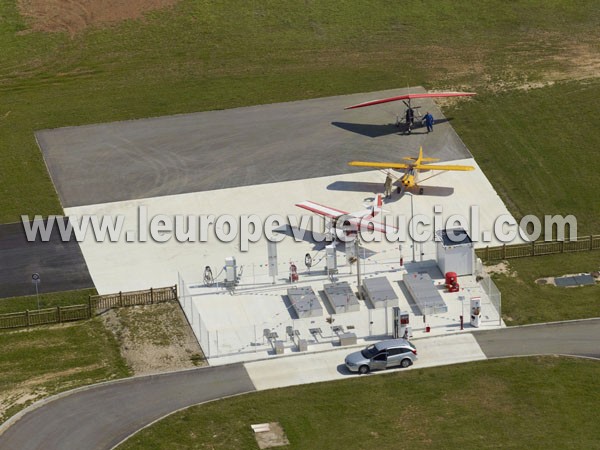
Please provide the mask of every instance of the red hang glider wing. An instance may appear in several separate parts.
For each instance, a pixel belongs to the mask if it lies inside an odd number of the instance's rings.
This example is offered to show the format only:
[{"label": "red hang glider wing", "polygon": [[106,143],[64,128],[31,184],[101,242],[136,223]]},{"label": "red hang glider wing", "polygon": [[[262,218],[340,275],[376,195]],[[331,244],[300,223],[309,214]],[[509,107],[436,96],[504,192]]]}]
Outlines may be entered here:
[{"label": "red hang glider wing", "polygon": [[422,98],[433,98],[450,97],[469,96],[473,96],[477,93],[459,92],[440,92],[438,93],[405,94],[404,95],[381,99],[369,101],[344,108],[347,109],[353,109],[375,105],[389,102]]}]

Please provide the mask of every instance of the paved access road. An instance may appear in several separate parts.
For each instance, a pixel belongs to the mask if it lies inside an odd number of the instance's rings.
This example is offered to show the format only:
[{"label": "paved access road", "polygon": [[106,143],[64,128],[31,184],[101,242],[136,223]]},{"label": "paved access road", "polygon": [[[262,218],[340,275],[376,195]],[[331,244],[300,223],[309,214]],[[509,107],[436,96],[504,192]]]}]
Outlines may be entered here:
[{"label": "paved access road", "polygon": [[[0,448],[14,450],[43,449],[47,450],[84,449],[109,449],[144,426],[169,413],[184,407],[230,395],[255,391],[255,385],[244,364],[236,364],[147,377],[136,378],[99,385],[75,392],[48,403],[26,414],[0,435]],[[473,333],[487,357],[514,356],[536,354],[566,354],[593,357],[600,357],[600,319],[505,329]],[[449,359],[442,361],[432,352],[428,361],[422,360],[428,366],[452,363]],[[271,372],[263,381],[265,388],[278,387]],[[290,384],[282,377],[280,385]],[[338,365],[343,360],[334,355]],[[325,372],[324,379],[332,378]],[[320,380],[306,377],[312,382]]]},{"label": "paved access road", "polygon": [[188,406],[214,399],[256,390],[242,364],[205,368],[167,374],[136,378],[104,384],[81,390],[48,403],[26,414],[0,436],[0,448],[4,450],[63,449],[109,449],[140,428],[169,413]]},{"label": "paved access road", "polygon": [[473,333],[482,350],[488,358],[542,354],[574,355],[587,357],[600,358],[600,319],[554,323],[478,332]]},{"label": "paved access road", "polygon": [[40,293],[56,292],[90,288],[94,286],[78,242],[73,238],[66,242],[62,242],[56,223],[48,241],[43,243],[39,236],[35,241],[28,241],[25,233],[23,224],[19,223],[0,225],[0,298],[29,295],[35,295],[35,289],[31,277],[33,273],[39,273],[41,281],[38,287]]}]

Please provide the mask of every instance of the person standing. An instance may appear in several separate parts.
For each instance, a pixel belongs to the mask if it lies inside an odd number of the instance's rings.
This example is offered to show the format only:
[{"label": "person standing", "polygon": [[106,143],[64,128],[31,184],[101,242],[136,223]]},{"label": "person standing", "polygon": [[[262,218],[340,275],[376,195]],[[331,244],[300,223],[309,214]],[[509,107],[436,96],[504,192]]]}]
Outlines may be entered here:
[{"label": "person standing", "polygon": [[409,135],[414,125],[414,111],[413,109],[409,107],[406,111],[405,116],[406,124]]},{"label": "person standing", "polygon": [[384,182],[385,198],[387,199],[391,198],[392,189],[393,181],[392,177],[390,173],[388,173],[386,177],[385,184]]},{"label": "person standing", "polygon": [[424,117],[424,119],[427,129],[427,131],[428,133],[433,131],[433,127],[434,121],[433,117],[428,111]]}]

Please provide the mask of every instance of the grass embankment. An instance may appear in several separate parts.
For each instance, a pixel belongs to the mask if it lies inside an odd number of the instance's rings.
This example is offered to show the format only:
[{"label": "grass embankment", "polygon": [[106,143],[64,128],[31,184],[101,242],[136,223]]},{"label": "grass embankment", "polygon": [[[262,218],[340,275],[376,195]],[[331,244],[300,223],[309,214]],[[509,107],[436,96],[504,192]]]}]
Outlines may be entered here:
[{"label": "grass embankment", "polygon": [[595,317],[600,317],[600,285],[565,288],[549,285],[540,285],[535,282],[538,278],[557,277],[569,274],[586,273],[600,270],[600,251],[582,253],[554,255],[550,256],[514,259],[507,262],[510,272],[506,274],[494,274],[493,279],[502,294],[502,315],[507,325],[517,325]]},{"label": "grass embankment", "polygon": [[118,448],[127,450],[172,448],[253,449],[258,448],[249,424],[277,421],[282,425],[293,449],[334,449],[351,448],[374,449],[423,448],[558,448],[581,449],[597,448],[600,443],[600,430],[597,426],[597,407],[600,400],[600,380],[597,361],[547,357],[498,360],[365,377],[353,377],[344,382],[321,383],[262,392],[210,403],[177,413],[142,431]]},{"label": "grass embankment", "polygon": [[118,345],[111,333],[104,328],[99,318],[88,321],[25,330],[0,332],[0,422],[7,418],[34,401],[58,392],[101,381],[125,377],[132,374],[120,355]]},{"label": "grass embankment", "polygon": [[194,367],[205,363],[201,348],[196,339],[177,301],[150,305],[118,308],[108,311],[103,317],[104,325],[112,332],[119,343],[122,355],[135,375],[149,374],[165,371],[171,371]]},{"label": "grass embankment", "polygon": [[[39,293],[39,307],[41,309],[59,306],[67,306],[83,304],[87,304],[89,296],[98,294],[95,289],[84,289],[86,290],[69,291],[54,293]],[[29,296],[0,299],[0,314],[25,311],[38,309],[38,296]]]},{"label": "grass embankment", "polygon": [[[489,110],[486,89],[547,79],[594,76],[590,66],[600,33],[600,13],[594,2],[501,1],[489,0],[458,6],[453,0],[424,0],[392,8],[383,0],[327,2],[323,0],[308,3],[289,0],[251,5],[240,0],[225,2],[198,2],[187,0],[166,11],[149,13],[144,20],[128,21],[107,29],[91,29],[73,37],[63,34],[28,33],[13,0],[0,3],[0,90],[2,98],[0,117],[0,222],[15,222],[21,214],[52,214],[62,212],[33,135],[35,130],[135,118],[418,85],[434,88],[472,88],[482,92],[478,105],[488,118],[504,120],[501,109]],[[512,130],[483,119],[474,126],[492,142]],[[569,101],[565,103],[570,120],[578,121],[584,103]],[[582,147],[588,139],[579,134],[569,145],[576,149]],[[531,125],[526,137],[546,134],[546,129]],[[561,133],[566,128],[564,119],[551,131]],[[554,96],[540,93],[541,101],[552,103]],[[569,177],[562,190],[570,191]],[[592,170],[584,163],[580,171]],[[525,137],[515,134],[515,143]],[[520,181],[511,176],[515,186]]]}]

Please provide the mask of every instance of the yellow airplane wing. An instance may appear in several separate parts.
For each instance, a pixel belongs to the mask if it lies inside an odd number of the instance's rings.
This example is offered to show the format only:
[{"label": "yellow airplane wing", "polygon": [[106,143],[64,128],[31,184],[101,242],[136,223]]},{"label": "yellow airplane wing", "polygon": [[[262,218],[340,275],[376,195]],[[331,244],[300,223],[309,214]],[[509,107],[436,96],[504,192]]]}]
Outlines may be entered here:
[{"label": "yellow airplane wing", "polygon": [[[433,162],[440,161],[440,159],[438,158],[422,157],[421,160],[423,162]],[[418,159],[419,158],[411,157],[404,157],[403,160],[417,161]]]},{"label": "yellow airplane wing", "polygon": [[459,165],[438,165],[424,164],[420,164],[413,167],[418,170],[429,170],[452,171],[471,171],[475,169],[475,168],[471,166]]},{"label": "yellow airplane wing", "polygon": [[372,162],[356,161],[352,161],[347,164],[351,166],[363,167],[367,167],[385,169],[406,169],[411,166],[406,164],[401,163],[385,162]]}]

